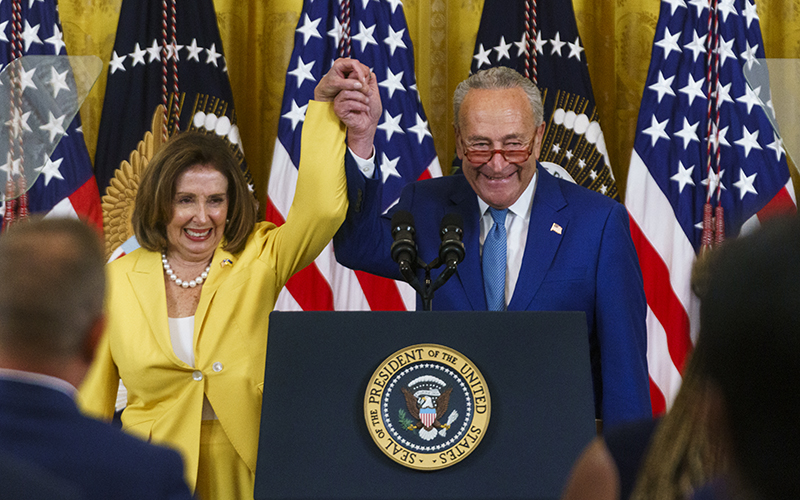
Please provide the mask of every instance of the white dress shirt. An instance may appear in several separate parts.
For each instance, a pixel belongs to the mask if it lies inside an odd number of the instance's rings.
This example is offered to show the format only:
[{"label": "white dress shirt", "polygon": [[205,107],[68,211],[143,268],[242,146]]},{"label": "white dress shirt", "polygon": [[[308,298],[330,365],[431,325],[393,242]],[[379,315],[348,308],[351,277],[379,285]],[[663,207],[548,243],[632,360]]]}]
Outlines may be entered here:
[{"label": "white dress shirt", "polygon": [[[507,252],[505,298],[506,307],[509,304],[516,286],[522,264],[527,238],[533,198],[538,177],[538,170],[532,178],[529,184],[514,204],[510,206],[505,222],[507,241]],[[493,219],[489,211],[489,205],[478,197],[479,208],[482,214],[479,239],[481,255],[486,235],[494,224]]]},{"label": "white dress shirt", "polygon": [[353,158],[354,158],[359,169],[362,173],[367,179],[374,179],[375,172],[376,168],[375,163],[375,151],[374,146],[371,155],[368,159],[361,158],[360,156],[356,154],[348,147],[348,151]]}]

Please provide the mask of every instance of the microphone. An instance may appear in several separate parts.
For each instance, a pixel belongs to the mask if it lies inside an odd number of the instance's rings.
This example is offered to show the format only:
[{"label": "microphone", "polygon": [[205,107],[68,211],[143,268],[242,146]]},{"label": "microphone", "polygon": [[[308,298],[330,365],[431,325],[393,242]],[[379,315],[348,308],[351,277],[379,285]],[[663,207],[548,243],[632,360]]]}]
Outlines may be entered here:
[{"label": "microphone", "polygon": [[458,213],[448,213],[443,218],[440,225],[441,245],[439,251],[439,257],[440,261],[444,262],[449,266],[454,266],[461,262],[465,256],[465,249],[462,241],[463,235],[463,219]]},{"label": "microphone", "polygon": [[407,211],[399,210],[393,214],[391,221],[392,233],[394,241],[391,246],[391,258],[400,265],[401,271],[404,267],[410,269],[412,264],[416,263],[417,255],[417,250],[414,238],[414,219],[412,214]]}]

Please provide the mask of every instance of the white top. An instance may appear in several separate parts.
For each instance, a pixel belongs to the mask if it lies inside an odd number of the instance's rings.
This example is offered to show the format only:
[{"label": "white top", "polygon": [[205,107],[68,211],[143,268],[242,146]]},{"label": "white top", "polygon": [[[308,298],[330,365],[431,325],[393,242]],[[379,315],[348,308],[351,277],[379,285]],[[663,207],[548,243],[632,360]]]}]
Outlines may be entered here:
[{"label": "white top", "polygon": [[[188,365],[194,367],[194,359],[193,344],[195,317],[191,316],[180,318],[168,318],[169,329],[173,350],[177,357]],[[207,398],[204,396],[202,415],[202,420],[216,420],[218,418]]]},{"label": "white top", "polygon": [[190,316],[181,318],[168,318],[169,329],[173,351],[178,358],[189,366],[194,367],[193,341],[195,317]]}]

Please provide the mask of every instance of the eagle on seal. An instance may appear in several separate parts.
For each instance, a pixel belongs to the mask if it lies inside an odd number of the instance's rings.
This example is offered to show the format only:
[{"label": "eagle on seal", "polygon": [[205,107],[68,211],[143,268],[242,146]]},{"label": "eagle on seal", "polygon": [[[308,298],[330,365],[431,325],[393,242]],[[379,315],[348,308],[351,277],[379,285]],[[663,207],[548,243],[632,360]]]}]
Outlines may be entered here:
[{"label": "eagle on seal", "polygon": [[441,424],[439,420],[444,418],[448,408],[449,400],[452,388],[448,387],[442,391],[440,395],[435,399],[430,395],[424,394],[417,397],[407,388],[403,387],[401,389],[405,397],[406,405],[411,416],[415,421],[414,428],[420,428],[419,435],[426,440],[431,440],[436,436],[437,432],[434,428],[444,430],[449,428],[450,424]]}]

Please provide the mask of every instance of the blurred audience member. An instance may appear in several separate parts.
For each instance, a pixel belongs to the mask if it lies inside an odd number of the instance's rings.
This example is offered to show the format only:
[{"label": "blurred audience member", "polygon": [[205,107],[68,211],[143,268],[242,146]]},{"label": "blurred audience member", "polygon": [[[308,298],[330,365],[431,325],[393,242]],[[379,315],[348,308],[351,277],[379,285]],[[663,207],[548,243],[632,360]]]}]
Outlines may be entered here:
[{"label": "blurred audience member", "polygon": [[669,412],[659,419],[633,422],[606,429],[604,435],[593,440],[577,461],[562,497],[566,500],[589,499],[601,500],[634,499],[683,500],[691,497],[695,489],[705,484],[721,466],[719,458],[709,447],[701,405],[704,385],[701,380],[696,360],[692,356],[687,363],[681,388]]},{"label": "blurred audience member", "polygon": [[9,481],[8,489],[0,489],[0,498],[37,498],[32,492],[54,488],[64,494],[50,498],[121,499],[190,499],[191,495],[183,479],[183,466],[178,452],[157,447],[125,434],[107,424],[81,415],[73,398],[93,359],[96,346],[106,323],[103,308],[105,285],[104,255],[99,236],[95,230],[76,220],[50,219],[33,221],[15,226],[0,236],[0,450],[18,479],[30,474],[37,479],[22,497],[12,493],[17,487],[7,475],[0,482]]},{"label": "blurred audience member", "polygon": [[700,292],[701,304],[701,326],[700,339],[694,354],[703,370],[709,439],[729,461],[729,473],[720,477],[695,496],[699,499],[766,499],[775,500],[800,498],[800,330],[800,222],[796,217],[771,222],[752,235],[727,242],[711,259],[707,281]]}]

